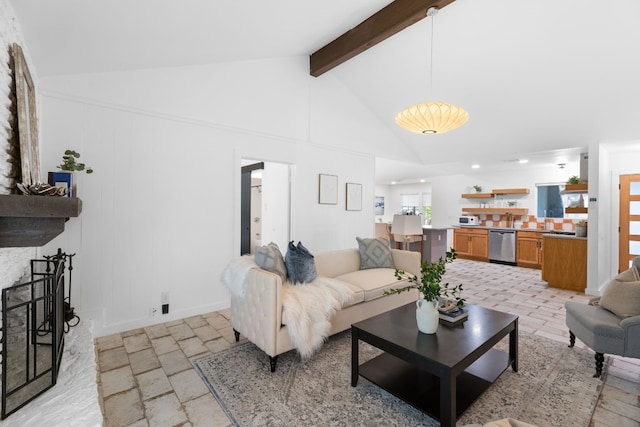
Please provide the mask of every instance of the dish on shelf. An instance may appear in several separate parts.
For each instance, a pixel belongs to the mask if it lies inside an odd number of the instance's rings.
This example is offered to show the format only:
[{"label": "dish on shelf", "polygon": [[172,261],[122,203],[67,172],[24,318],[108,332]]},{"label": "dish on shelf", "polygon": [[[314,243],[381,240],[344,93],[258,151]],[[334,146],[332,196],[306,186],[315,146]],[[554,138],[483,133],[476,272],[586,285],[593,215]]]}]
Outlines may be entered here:
[{"label": "dish on shelf", "polygon": [[17,183],[17,187],[23,194],[28,195],[55,196],[67,196],[67,188],[54,186],[46,183],[37,183],[29,185],[25,185],[22,183]]}]

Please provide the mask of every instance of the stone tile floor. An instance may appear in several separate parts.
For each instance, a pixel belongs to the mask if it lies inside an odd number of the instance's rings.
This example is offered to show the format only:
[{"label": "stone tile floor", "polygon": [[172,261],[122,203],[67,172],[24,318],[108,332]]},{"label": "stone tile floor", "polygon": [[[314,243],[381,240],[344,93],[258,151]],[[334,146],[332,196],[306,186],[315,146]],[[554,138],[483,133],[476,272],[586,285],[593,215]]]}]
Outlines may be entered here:
[{"label": "stone tile floor", "polygon": [[[106,426],[230,426],[230,422],[189,361],[210,352],[218,352],[237,344],[229,321],[231,312],[227,309],[95,339],[99,368],[98,385]],[[568,331],[564,323],[564,301],[571,300],[587,302],[591,297],[575,292],[549,288],[540,278],[541,271],[458,259],[448,266],[445,280],[453,284],[461,283],[465,284],[463,296],[471,303],[519,314],[519,329],[568,344]],[[607,372],[606,381],[590,427],[613,427],[640,426],[640,360],[612,356]],[[578,341],[575,346],[586,348]]]}]

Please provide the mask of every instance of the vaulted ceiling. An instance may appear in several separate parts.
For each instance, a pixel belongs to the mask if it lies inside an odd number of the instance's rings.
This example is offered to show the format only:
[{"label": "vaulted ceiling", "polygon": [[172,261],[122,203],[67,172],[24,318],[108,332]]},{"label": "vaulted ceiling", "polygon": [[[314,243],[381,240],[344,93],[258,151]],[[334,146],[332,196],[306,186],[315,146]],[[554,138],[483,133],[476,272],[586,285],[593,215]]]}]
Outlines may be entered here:
[{"label": "vaulted ceiling", "polygon": [[[457,0],[442,9],[433,19],[424,19],[329,71],[346,87],[415,154],[417,177],[456,172],[466,174],[471,163],[480,163],[485,171],[514,167],[516,158],[531,158],[530,166],[578,160],[576,155],[592,143],[640,140],[640,3],[636,0],[614,0],[605,3],[593,0]],[[180,0],[9,0],[16,12],[40,77],[59,75],[200,64],[293,56],[308,56],[389,4],[388,0],[327,0],[320,2],[297,0]],[[455,103],[470,111],[470,120],[464,127],[443,135],[425,136],[409,133],[395,126],[394,114],[410,104],[437,99]],[[381,163],[380,175],[385,164],[396,173],[402,169],[408,177],[412,168],[399,168],[392,160]],[[430,62],[431,27],[434,33],[432,62]],[[433,70],[433,88],[429,87],[431,66]],[[378,176],[380,182],[392,178]]]}]

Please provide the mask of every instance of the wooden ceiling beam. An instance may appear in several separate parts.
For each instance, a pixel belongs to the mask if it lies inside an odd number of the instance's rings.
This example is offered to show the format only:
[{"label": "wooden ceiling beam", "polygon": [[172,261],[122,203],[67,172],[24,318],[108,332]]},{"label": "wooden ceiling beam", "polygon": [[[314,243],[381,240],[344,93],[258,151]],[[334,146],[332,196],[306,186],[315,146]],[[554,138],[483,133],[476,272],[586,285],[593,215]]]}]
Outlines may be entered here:
[{"label": "wooden ceiling beam", "polygon": [[368,18],[354,28],[346,32],[339,37],[310,55],[310,75],[317,77],[397,33],[426,17],[427,10],[432,7],[442,8],[456,0],[396,0],[391,3]]}]

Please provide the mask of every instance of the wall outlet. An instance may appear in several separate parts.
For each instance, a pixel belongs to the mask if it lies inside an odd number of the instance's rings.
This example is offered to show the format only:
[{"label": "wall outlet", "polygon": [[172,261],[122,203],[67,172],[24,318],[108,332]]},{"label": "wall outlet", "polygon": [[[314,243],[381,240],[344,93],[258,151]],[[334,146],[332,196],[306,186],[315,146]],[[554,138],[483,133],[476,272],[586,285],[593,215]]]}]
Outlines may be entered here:
[{"label": "wall outlet", "polygon": [[164,304],[168,304],[169,302],[169,292],[162,292],[161,295],[161,303]]},{"label": "wall outlet", "polygon": [[162,304],[162,314],[168,314],[169,312],[169,305],[167,302],[166,304]]},{"label": "wall outlet", "polygon": [[149,311],[150,318],[151,317],[155,317],[157,313],[157,309],[155,307],[151,307]]}]

